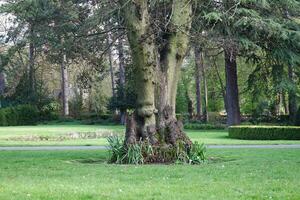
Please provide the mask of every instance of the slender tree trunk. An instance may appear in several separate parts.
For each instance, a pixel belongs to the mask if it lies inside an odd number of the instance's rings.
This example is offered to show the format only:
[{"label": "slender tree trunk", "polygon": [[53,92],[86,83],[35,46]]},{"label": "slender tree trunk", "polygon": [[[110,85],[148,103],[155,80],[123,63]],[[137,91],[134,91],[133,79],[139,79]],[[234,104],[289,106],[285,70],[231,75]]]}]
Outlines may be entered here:
[{"label": "slender tree trunk", "polygon": [[288,105],[286,99],[286,95],[284,91],[283,90],[281,94],[282,96],[282,101],[284,109],[284,113],[282,114],[287,115],[289,114],[289,110]]},{"label": "slender tree trunk", "polygon": [[111,80],[112,94],[114,98],[115,96],[115,79],[114,75],[113,62],[112,49],[110,45],[110,43],[111,37],[109,32],[108,34],[106,42],[108,47],[109,45],[108,52],[108,56],[109,62],[110,72]]},{"label": "slender tree trunk", "polygon": [[219,70],[219,69],[215,61],[215,59],[213,64],[215,67],[216,74],[220,84],[222,94],[224,103],[224,107],[226,111],[227,110],[226,93],[226,88],[223,83]]},{"label": "slender tree trunk", "polygon": [[295,78],[295,74],[292,66],[290,64],[288,67],[288,75],[290,83],[294,86],[293,88],[288,91],[288,100],[289,114],[290,120],[293,124],[295,122],[297,114],[297,98],[296,93]]},{"label": "slender tree trunk", "polygon": [[[122,99],[126,100],[125,99],[125,91],[124,93],[125,87],[125,62],[124,51],[122,38],[120,38],[118,42],[118,47],[117,45],[119,57],[119,82],[120,86],[123,91],[122,93],[123,95]],[[125,124],[126,122],[126,110],[122,109],[120,111],[121,124]]]},{"label": "slender tree trunk", "polygon": [[283,108],[282,110],[283,102],[283,94],[282,96],[283,91],[281,90],[278,95],[279,95],[279,99],[278,110],[278,114],[279,116],[283,114]]},{"label": "slender tree trunk", "polygon": [[226,84],[226,92],[227,112],[227,125],[230,126],[235,125],[239,125],[241,120],[240,117],[239,96],[238,84],[237,71],[237,65],[236,61],[237,57],[237,54],[235,49],[226,49],[225,47],[225,64]]},{"label": "slender tree trunk", "polygon": [[202,112],[202,105],[201,88],[201,69],[203,66],[203,61],[201,57],[201,50],[199,47],[195,46],[194,50],[195,58],[195,74],[196,92],[196,96],[197,114],[197,118],[200,119],[201,119],[203,113]]},{"label": "slender tree trunk", "polygon": [[28,72],[29,90],[29,94],[31,98],[31,99],[35,99],[35,66],[34,67],[35,61],[34,54],[35,52],[34,45],[32,41],[34,36],[33,33],[33,28],[31,24],[30,29],[30,36],[31,38],[29,44],[29,57]]},{"label": "slender tree trunk", "polygon": [[2,99],[3,101],[6,85],[6,77],[4,72],[1,72],[0,75],[0,108],[2,108]]},{"label": "slender tree trunk", "polygon": [[63,112],[63,116],[65,117],[69,116],[69,91],[68,78],[68,74],[67,63],[66,54],[64,53],[62,57],[61,68],[61,76],[62,84],[61,82],[62,88],[62,96]]},{"label": "slender tree trunk", "polygon": [[204,105],[205,105],[204,110],[203,114],[204,112],[206,122],[210,121],[209,120],[208,111],[208,88],[207,84],[206,71],[206,65],[204,65],[204,57],[202,52],[202,56],[203,64],[202,71],[204,86],[204,92],[205,100]]},{"label": "slender tree trunk", "polygon": [[188,108],[189,118],[191,121],[194,117],[194,113],[193,102],[189,94],[188,90],[186,90],[186,98],[188,101]]},{"label": "slender tree trunk", "polygon": [[280,111],[281,101],[281,95],[279,91],[276,95],[275,104],[275,115],[278,116],[280,115]]}]

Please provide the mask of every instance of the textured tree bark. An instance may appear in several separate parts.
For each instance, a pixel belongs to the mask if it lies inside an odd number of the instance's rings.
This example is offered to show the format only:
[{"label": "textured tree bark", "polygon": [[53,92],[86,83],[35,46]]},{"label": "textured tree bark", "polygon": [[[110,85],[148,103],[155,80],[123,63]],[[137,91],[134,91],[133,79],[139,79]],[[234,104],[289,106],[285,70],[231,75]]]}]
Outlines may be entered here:
[{"label": "textured tree bark", "polygon": [[194,47],[195,61],[195,73],[196,91],[196,101],[197,109],[196,107],[197,113],[197,118],[200,119],[201,119],[202,115],[203,115],[202,110],[202,104],[201,87],[201,69],[203,64],[201,56],[201,49],[197,46]]},{"label": "textured tree bark", "polygon": [[67,64],[66,54],[63,54],[62,58],[61,67],[61,76],[62,84],[61,82],[62,90],[62,96],[63,112],[63,116],[67,117],[68,115],[69,117],[69,92],[68,77],[68,73]]},{"label": "textured tree bark", "polygon": [[[295,87],[294,88],[290,89],[288,93],[288,100],[289,114],[290,120],[293,124],[295,122],[297,114],[297,99]],[[292,66],[290,64],[288,67],[288,75],[290,83],[291,83],[295,86],[295,74]]]},{"label": "textured tree bark", "polygon": [[147,0],[139,0],[127,1],[120,1],[124,7],[123,14],[127,31],[127,36],[131,49],[134,66],[135,80],[137,87],[137,107],[134,115],[128,118],[126,134],[126,144],[131,144],[141,140],[149,140],[152,145],[176,145],[179,140],[186,144],[190,145],[192,141],[182,132],[182,124],[176,120],[175,113],[175,108],[177,85],[180,69],[187,50],[188,42],[188,33],[191,25],[191,4],[189,0],[177,1],[173,1],[173,15],[171,19],[172,29],[168,34],[168,38],[166,44],[163,48],[157,48],[153,32],[151,21],[151,17],[148,10],[149,6]]},{"label": "textured tree bark", "polygon": [[234,49],[226,49],[225,47],[225,65],[226,85],[226,92],[227,112],[227,125],[230,126],[235,125],[239,125],[241,120],[240,117],[239,95],[238,85],[237,72],[237,64],[236,62],[237,54],[236,50],[232,47]]}]

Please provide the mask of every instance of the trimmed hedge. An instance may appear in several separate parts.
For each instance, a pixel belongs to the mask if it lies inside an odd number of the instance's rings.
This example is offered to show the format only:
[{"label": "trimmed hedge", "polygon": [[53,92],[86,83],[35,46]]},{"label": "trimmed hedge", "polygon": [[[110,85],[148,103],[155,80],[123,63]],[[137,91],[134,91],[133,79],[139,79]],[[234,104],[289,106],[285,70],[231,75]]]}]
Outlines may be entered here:
[{"label": "trimmed hedge", "polygon": [[228,128],[230,138],[240,139],[251,140],[300,140],[300,127],[294,126],[296,127],[290,126],[233,126]]},{"label": "trimmed hedge", "polygon": [[4,108],[0,109],[0,126],[8,126],[27,125],[34,125],[38,122],[39,118],[39,111],[36,106],[28,105],[17,105],[19,106]]}]

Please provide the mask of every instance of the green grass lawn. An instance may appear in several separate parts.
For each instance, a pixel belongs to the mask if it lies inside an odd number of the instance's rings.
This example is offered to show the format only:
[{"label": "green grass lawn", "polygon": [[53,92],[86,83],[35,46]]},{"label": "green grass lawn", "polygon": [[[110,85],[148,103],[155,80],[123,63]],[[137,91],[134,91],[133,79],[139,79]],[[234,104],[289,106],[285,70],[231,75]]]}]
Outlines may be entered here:
[{"label": "green grass lawn", "polygon": [[[33,136],[45,136],[58,137],[65,134],[69,133],[78,132],[110,132],[117,133],[123,135],[125,130],[123,126],[114,126],[92,125],[70,124],[55,124],[51,125],[26,126],[12,127],[0,127],[0,146],[23,146],[46,145],[106,145],[107,143],[105,138],[91,139],[79,139],[57,140],[45,140],[41,141],[29,140],[20,139],[20,137]],[[300,141],[277,140],[271,141],[247,140],[229,139],[227,131],[205,130],[193,131],[195,130],[186,130],[186,131],[193,141],[199,141],[200,143],[211,144],[300,144]]]},{"label": "green grass lawn", "polygon": [[223,149],[221,150],[210,150],[206,153],[215,160],[198,166],[180,165],[146,165],[142,166],[124,165],[112,165],[106,164],[107,153],[103,151],[61,151],[33,152],[27,151],[21,152],[0,152],[0,200],[86,200],[119,199],[171,200],[212,199],[221,200],[260,199],[296,200],[300,199],[300,150],[276,149],[252,149],[230,150]]}]

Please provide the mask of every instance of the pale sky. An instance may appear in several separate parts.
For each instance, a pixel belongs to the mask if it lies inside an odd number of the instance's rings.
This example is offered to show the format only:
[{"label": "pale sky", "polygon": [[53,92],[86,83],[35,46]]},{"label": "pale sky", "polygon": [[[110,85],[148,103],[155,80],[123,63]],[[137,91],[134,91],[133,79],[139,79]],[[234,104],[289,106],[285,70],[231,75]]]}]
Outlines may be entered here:
[{"label": "pale sky", "polygon": [[[6,35],[7,30],[11,27],[9,26],[12,26],[12,24],[9,19],[13,17],[12,15],[6,15],[0,14],[0,35]],[[0,0],[0,6],[4,4],[7,1],[5,0]]]}]

